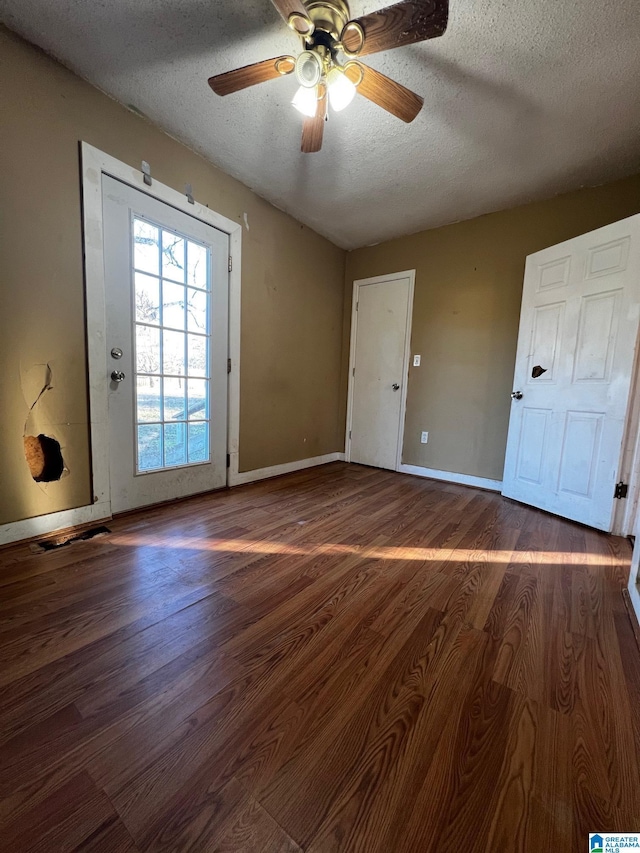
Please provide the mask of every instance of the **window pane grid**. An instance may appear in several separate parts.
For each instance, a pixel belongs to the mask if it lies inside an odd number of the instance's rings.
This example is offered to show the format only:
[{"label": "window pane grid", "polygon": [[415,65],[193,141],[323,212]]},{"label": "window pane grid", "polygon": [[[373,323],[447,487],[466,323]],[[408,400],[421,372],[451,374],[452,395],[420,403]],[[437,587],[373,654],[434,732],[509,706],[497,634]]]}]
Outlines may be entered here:
[{"label": "window pane grid", "polygon": [[[148,270],[139,268],[135,265],[132,267],[134,274],[141,275],[153,280],[157,281],[163,280],[163,276],[154,273],[150,273]],[[196,291],[202,294],[209,294],[209,286],[202,287],[189,283],[187,285],[187,289]],[[173,283],[180,283],[173,280],[169,280]]]},{"label": "window pane grid", "polygon": [[167,378],[183,380],[196,379],[208,379],[208,377],[204,377],[198,374],[195,375],[185,374],[151,373],[142,371],[138,371],[136,376],[147,378]]},{"label": "window pane grid", "polygon": [[[183,332],[186,330],[182,327],[170,326],[153,324],[136,321],[136,326],[142,328],[146,328],[155,332],[159,329],[163,330],[172,331]],[[210,336],[206,333],[188,330],[187,334],[190,336],[202,338],[204,340],[208,339]]]},{"label": "window pane grid", "polygon": [[210,461],[209,435],[210,431],[209,373],[210,249],[184,236],[136,216],[133,221],[134,244],[133,269],[135,304],[135,330],[137,473],[143,473]]}]

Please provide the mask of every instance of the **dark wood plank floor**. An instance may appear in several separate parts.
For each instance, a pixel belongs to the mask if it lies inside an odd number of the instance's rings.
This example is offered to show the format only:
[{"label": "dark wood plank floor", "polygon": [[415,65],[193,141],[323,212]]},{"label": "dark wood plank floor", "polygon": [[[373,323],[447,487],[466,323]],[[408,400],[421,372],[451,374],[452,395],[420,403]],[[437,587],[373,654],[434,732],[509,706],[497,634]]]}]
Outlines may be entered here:
[{"label": "dark wood plank floor", "polygon": [[526,853],[586,851],[588,832],[640,830],[640,654],[622,595],[631,554],[626,540],[605,536],[485,492],[337,462],[322,468],[117,519],[109,536],[34,555],[26,544],[0,552],[0,849],[10,851],[205,851],[415,853],[442,851]]}]

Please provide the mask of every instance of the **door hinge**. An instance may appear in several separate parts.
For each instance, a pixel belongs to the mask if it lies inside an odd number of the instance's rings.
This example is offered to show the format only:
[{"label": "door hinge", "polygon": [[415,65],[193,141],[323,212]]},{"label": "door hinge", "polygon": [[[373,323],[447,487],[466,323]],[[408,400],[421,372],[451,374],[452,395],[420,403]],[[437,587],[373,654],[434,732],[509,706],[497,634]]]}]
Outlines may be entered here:
[{"label": "door hinge", "polygon": [[227,373],[230,374],[231,372],[231,367],[232,361],[231,363],[231,358],[228,358],[227,361]]},{"label": "door hinge", "polygon": [[151,169],[149,163],[143,160],[141,164],[141,170],[143,174],[143,180],[145,185],[152,186]]},{"label": "door hinge", "polygon": [[627,498],[628,494],[628,484],[621,481],[616,484],[614,494],[614,499],[620,499]]},{"label": "door hinge", "polygon": [[353,367],[352,370],[352,376],[355,376],[355,367]]},{"label": "door hinge", "polygon": [[349,439],[351,439],[352,435],[351,429],[349,432]]},{"label": "door hinge", "polygon": [[359,302],[356,302],[356,312],[358,311],[359,307]]},{"label": "door hinge", "polygon": [[230,256],[229,254],[228,263],[228,271],[231,272],[233,267],[232,258],[231,254]]},{"label": "door hinge", "polygon": [[228,452],[226,455],[226,467],[229,468],[230,466],[230,455]]}]

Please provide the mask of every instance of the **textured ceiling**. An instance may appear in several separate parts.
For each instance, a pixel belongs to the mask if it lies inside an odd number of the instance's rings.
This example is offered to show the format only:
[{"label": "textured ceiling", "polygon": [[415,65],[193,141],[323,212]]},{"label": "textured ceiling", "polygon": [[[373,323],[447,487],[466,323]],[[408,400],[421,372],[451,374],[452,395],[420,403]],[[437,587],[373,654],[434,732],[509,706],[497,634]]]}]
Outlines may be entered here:
[{"label": "textured ceiling", "polygon": [[[442,38],[368,57],[366,62],[424,96],[425,106],[413,124],[406,125],[361,97],[342,113],[330,115],[321,153],[300,153],[301,116],[289,105],[297,84],[289,76],[220,99],[207,86],[208,76],[283,53],[298,52],[300,44],[268,0],[0,0],[0,19],[124,104],[131,105],[265,198],[343,247],[353,248],[627,175],[640,170],[640,0],[450,0],[449,28]],[[351,0],[353,17],[387,5],[383,0]]]}]

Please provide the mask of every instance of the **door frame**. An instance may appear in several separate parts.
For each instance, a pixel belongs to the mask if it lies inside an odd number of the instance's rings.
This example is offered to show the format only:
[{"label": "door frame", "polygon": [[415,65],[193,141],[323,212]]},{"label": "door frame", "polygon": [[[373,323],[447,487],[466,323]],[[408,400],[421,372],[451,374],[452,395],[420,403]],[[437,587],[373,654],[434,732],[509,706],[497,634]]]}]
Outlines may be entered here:
[{"label": "door frame", "polygon": [[353,281],[350,339],[346,428],[345,437],[345,460],[351,463],[351,432],[353,408],[354,378],[357,332],[359,287],[363,286],[388,282],[401,278],[409,278],[409,290],[407,314],[405,328],[405,338],[404,357],[402,373],[401,400],[395,470],[400,471],[402,460],[410,355],[414,293],[416,270],[412,269]]},{"label": "door frame", "polygon": [[633,547],[629,578],[627,588],[630,601],[638,621],[640,624],[640,511],[638,511],[632,525],[632,532],[635,536],[635,541]]},{"label": "door frame", "polygon": [[111,492],[109,462],[108,396],[105,378],[107,374],[102,175],[106,174],[229,235],[230,264],[229,277],[229,334],[228,353],[231,363],[227,389],[228,397],[227,448],[230,463],[227,469],[227,485],[234,485],[234,475],[238,470],[240,391],[240,333],[242,225],[221,215],[153,178],[150,186],[146,181],[144,173],[112,157],[83,141],[81,148],[82,200],[89,400],[92,482],[94,509],[100,508],[99,518],[111,517]]},{"label": "door frame", "polygon": [[634,541],[627,590],[629,601],[635,613],[636,619],[640,624],[640,328],[639,328],[631,392],[622,451],[622,458],[619,476],[621,480],[628,482],[628,499],[618,501],[614,514],[613,535],[634,536]]},{"label": "door frame", "polygon": [[624,536],[635,535],[636,524],[640,495],[640,336],[640,324],[639,322],[630,391],[618,472],[618,479],[628,484],[628,493],[627,498],[616,502],[613,519],[612,534]]}]

